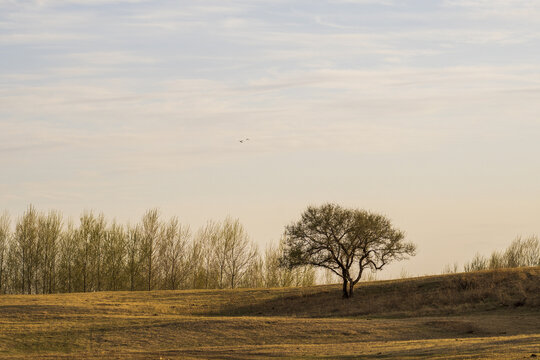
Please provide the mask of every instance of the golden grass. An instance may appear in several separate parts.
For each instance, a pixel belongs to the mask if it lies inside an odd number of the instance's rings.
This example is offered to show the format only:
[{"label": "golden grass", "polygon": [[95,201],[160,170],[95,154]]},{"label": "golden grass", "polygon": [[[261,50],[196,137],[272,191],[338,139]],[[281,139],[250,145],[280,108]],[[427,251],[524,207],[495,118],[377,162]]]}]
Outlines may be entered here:
[{"label": "golden grass", "polygon": [[486,358],[529,358],[533,353],[540,356],[540,268],[526,268],[365,283],[358,287],[353,299],[341,300],[339,286],[319,286],[307,288],[128,292],[114,292],[42,295],[16,295],[0,296],[0,357],[5,358],[215,358],[262,358],[274,357],[297,358]]}]

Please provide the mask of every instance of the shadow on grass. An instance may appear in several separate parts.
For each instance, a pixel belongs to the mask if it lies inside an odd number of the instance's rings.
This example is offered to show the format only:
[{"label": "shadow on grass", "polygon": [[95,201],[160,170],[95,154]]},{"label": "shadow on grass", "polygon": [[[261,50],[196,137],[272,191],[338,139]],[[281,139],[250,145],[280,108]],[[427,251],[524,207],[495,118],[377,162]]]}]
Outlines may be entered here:
[{"label": "shadow on grass", "polygon": [[297,288],[277,293],[272,297],[250,302],[232,302],[200,315],[230,316],[276,316],[299,317],[342,317],[379,316],[402,317],[448,315],[461,314],[477,311],[495,310],[502,308],[511,309],[520,307],[540,309],[540,267],[506,271],[491,271],[424,277],[412,279],[363,283],[356,287],[354,297],[349,299],[342,299],[340,287],[336,285],[317,288]]}]

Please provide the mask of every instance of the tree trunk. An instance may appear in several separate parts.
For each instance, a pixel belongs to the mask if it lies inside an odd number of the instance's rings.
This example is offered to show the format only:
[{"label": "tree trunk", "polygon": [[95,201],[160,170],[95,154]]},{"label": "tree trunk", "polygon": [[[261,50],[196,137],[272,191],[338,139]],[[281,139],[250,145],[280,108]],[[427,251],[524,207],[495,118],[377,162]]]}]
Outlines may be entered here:
[{"label": "tree trunk", "polygon": [[348,282],[346,278],[343,278],[343,299],[345,299],[349,298],[348,290],[347,286]]},{"label": "tree trunk", "polygon": [[148,279],[148,289],[146,290],[150,291],[151,289],[151,281],[152,271],[152,267],[151,269],[152,264],[153,263],[149,262]]},{"label": "tree trunk", "polygon": [[349,297],[353,297],[353,293],[354,283],[353,281],[349,281]]},{"label": "tree trunk", "polygon": [[83,292],[86,292],[86,282],[87,278],[86,269],[86,265],[84,265],[83,270]]},{"label": "tree trunk", "polygon": [[71,270],[71,264],[68,264],[68,292],[71,293],[72,289],[72,285],[71,272],[72,268]]}]

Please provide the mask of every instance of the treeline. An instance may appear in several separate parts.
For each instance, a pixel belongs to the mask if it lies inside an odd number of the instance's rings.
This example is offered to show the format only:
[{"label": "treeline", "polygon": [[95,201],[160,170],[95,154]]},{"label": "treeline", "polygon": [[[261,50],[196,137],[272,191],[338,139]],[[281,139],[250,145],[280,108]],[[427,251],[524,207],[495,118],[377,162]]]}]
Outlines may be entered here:
[{"label": "treeline", "polygon": [[[495,251],[489,256],[484,256],[478,253],[470,261],[465,263],[463,267],[463,272],[470,272],[490,269],[511,268],[536,266],[540,266],[540,241],[537,235],[532,235],[526,238],[518,237],[503,251]],[[444,266],[443,273],[457,273],[460,267],[456,264]]]},{"label": "treeline", "polygon": [[315,270],[309,266],[291,270],[280,267],[280,259],[284,250],[281,244],[269,247],[261,254],[237,219],[228,218],[220,222],[211,221],[193,233],[188,226],[180,223],[177,218],[162,219],[157,209],[147,211],[138,224],[125,225],[105,219],[104,215],[84,211],[77,226],[71,221],[64,222],[62,214],[58,211],[40,212],[31,206],[13,224],[8,213],[0,214],[0,293],[27,294],[126,290],[142,290],[211,289],[218,288],[307,286],[315,284]]},{"label": "treeline", "polygon": [[536,266],[540,266],[540,242],[537,236],[533,235],[526,238],[518,237],[510,244],[506,250],[502,251],[494,251],[488,258],[478,253],[474,256],[472,260],[464,265],[464,271],[468,272],[488,269],[509,268]]}]

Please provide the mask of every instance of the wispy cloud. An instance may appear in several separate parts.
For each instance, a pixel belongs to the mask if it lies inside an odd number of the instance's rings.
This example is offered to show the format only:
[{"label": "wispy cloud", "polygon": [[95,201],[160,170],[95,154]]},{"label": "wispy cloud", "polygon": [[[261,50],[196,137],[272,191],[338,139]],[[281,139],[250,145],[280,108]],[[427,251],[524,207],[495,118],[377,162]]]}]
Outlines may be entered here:
[{"label": "wispy cloud", "polygon": [[47,142],[49,143],[33,144],[24,144],[8,146],[0,146],[0,154],[7,154],[28,151],[40,151],[46,149],[54,148],[58,147],[62,145],[62,143],[55,143]]},{"label": "wispy cloud", "polygon": [[393,0],[331,0],[331,2],[336,3],[348,3],[359,4],[363,5],[370,4],[382,5],[389,6],[394,5],[397,3]]},{"label": "wispy cloud", "polygon": [[534,21],[540,13],[540,10],[535,2],[524,0],[444,0],[443,6],[449,8],[460,8],[467,11],[464,16],[472,16],[487,19],[499,18],[520,20],[527,19]]},{"label": "wispy cloud", "polygon": [[24,33],[4,34],[0,39],[0,44],[8,45],[19,44],[28,44],[45,43],[49,44],[68,41],[79,40],[92,39],[92,35],[79,35],[75,34],[55,33],[39,33]]},{"label": "wispy cloud", "polygon": [[68,54],[67,58],[72,60],[78,64],[82,63],[92,65],[115,65],[138,64],[150,64],[158,62],[158,61],[155,57],[128,52],[116,51],[92,51],[94,52],[72,53]]}]

